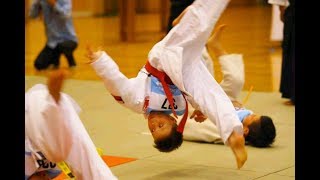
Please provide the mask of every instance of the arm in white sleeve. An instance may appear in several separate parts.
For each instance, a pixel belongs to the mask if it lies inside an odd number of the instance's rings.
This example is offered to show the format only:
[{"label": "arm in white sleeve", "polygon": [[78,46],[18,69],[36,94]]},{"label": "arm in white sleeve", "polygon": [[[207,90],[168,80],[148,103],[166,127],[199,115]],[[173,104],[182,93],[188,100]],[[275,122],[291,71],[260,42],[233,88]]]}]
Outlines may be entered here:
[{"label": "arm in white sleeve", "polygon": [[197,0],[192,4],[190,5],[187,11],[180,21],[168,34],[163,41],[164,42],[164,46],[168,48],[173,47],[183,47],[184,59],[192,60],[200,56],[205,45],[211,33],[215,23],[217,22],[230,0]]},{"label": "arm in white sleeve", "polygon": [[211,33],[214,26],[217,22],[230,0],[196,0],[193,4],[189,6],[186,12],[177,25],[171,29],[169,33],[165,36],[163,40],[156,44],[149,53],[148,58],[151,65],[161,71],[164,71],[171,79],[176,86],[183,92],[188,93],[185,88],[183,80],[185,75],[185,71],[190,68],[197,65],[200,56]]},{"label": "arm in white sleeve", "polygon": [[208,51],[207,47],[205,47],[202,52],[202,57],[201,59],[208,69],[211,75],[214,77],[214,67],[213,60],[210,55]]},{"label": "arm in white sleeve", "polygon": [[220,85],[224,91],[229,97],[232,101],[237,99],[243,87],[245,79],[244,68],[244,66],[242,54],[229,54],[227,55],[223,55],[219,57],[219,62],[221,66],[221,70],[223,75],[223,79],[220,83]]},{"label": "arm in white sleeve", "polygon": [[99,77],[102,78],[106,88],[112,95],[117,96],[123,96],[121,95],[127,91],[131,88],[127,88],[130,83],[130,82],[127,77],[120,72],[119,69],[118,65],[112,60],[110,56],[108,56],[104,51],[101,56],[95,61],[91,64],[91,65]]}]

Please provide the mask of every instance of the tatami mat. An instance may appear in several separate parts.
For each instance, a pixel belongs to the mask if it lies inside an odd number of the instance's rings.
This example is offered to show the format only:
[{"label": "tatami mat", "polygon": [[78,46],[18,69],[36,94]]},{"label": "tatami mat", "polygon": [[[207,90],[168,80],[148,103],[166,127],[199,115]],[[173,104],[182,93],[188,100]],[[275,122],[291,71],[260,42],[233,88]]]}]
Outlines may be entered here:
[{"label": "tatami mat", "polygon": [[[277,137],[274,145],[270,148],[256,148],[248,146],[248,159],[242,170],[237,170],[234,157],[229,147],[223,145],[189,142],[185,141],[179,149],[170,153],[161,153],[152,147],[152,137],[149,135],[146,121],[142,115],[136,114],[116,103],[104,87],[102,81],[92,81],[74,80],[70,79],[65,82],[64,91],[73,97],[79,104],[83,110],[80,116],[92,139],[97,147],[102,148],[106,155],[123,157],[136,158],[137,160],[116,166],[111,167],[112,172],[121,180],[155,180],[178,179],[185,180],[198,179],[245,180],[257,179],[266,180],[280,180],[295,179],[295,106],[284,106],[280,93],[274,92],[252,92],[246,106],[258,114],[265,114],[271,116],[274,120],[277,130]],[[26,89],[37,83],[46,83],[46,78],[35,76],[25,76]],[[242,92],[244,98],[247,92]]]}]

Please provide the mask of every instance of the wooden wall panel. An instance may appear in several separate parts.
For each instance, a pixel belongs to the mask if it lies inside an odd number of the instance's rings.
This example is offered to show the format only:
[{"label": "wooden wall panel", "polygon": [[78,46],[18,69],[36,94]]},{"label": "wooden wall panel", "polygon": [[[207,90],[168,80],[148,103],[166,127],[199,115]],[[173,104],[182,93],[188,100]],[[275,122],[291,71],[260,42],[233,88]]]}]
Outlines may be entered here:
[{"label": "wooden wall panel", "polygon": [[[74,16],[91,16],[95,15],[114,14],[119,15],[119,0],[72,0],[73,6],[73,12]],[[136,13],[159,13],[164,14],[164,17],[168,15],[170,4],[170,0],[131,0],[135,1],[136,7]],[[266,4],[267,0],[232,0],[229,5],[230,6],[244,5],[245,6],[247,5]],[[28,10],[33,0],[25,0],[25,6],[26,4],[25,10],[27,15]]]}]

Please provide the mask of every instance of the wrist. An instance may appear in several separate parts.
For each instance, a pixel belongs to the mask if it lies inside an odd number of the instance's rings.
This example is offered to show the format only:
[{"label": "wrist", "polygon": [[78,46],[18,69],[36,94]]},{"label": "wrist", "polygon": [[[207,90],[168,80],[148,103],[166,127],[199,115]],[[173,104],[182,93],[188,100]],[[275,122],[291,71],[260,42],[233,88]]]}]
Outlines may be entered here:
[{"label": "wrist", "polygon": [[91,59],[92,61],[96,61],[102,56],[103,52],[101,51],[96,51],[98,52],[94,52],[92,58]]}]

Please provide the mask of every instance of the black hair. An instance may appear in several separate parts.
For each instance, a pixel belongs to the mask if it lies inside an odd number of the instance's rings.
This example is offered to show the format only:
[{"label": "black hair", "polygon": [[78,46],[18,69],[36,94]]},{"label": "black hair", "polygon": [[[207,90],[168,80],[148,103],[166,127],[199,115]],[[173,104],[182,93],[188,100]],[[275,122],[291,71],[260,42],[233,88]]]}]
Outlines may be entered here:
[{"label": "black hair", "polygon": [[183,141],[182,137],[183,137],[182,133],[178,132],[177,130],[177,126],[176,124],[172,126],[171,132],[168,137],[165,138],[160,140],[154,141],[155,145],[153,146],[156,148],[161,152],[170,152],[174,150],[179,148],[181,145]]},{"label": "black hair", "polygon": [[249,132],[247,136],[245,138],[248,143],[253,146],[258,147],[269,147],[275,140],[276,134],[276,130],[274,124],[272,120],[269,116],[261,116],[260,120],[254,122],[248,126],[249,130]]}]

